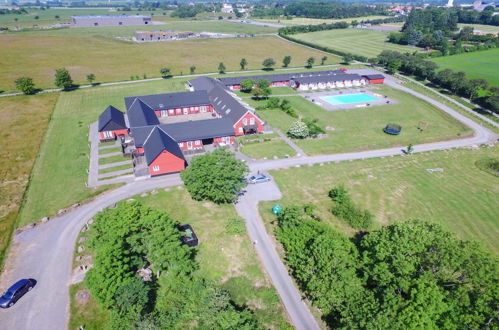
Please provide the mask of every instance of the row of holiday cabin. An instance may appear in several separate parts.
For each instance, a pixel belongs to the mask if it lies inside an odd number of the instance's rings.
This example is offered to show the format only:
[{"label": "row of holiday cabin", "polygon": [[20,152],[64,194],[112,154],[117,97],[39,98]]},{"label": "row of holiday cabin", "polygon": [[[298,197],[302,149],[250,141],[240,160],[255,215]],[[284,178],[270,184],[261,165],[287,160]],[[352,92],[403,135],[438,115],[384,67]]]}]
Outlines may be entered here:
[{"label": "row of holiday cabin", "polygon": [[[280,81],[270,82],[272,83],[268,86],[271,87],[285,87],[290,85],[290,81],[288,80],[284,81]],[[241,85],[239,84],[233,84],[235,85],[231,85],[225,86],[231,90],[239,90],[241,89]]]}]

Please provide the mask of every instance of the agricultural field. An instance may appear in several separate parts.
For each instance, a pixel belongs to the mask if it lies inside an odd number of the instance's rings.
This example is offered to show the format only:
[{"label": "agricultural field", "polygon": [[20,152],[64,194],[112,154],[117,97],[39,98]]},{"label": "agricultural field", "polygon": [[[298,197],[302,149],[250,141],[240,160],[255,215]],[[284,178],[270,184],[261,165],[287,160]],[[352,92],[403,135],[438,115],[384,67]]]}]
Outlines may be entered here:
[{"label": "agricultural field", "polygon": [[[86,75],[92,73],[96,75],[96,82],[120,81],[148,77],[159,77],[160,67],[170,67],[173,75],[187,74],[192,65],[196,66],[196,73],[216,72],[222,58],[228,71],[240,69],[239,62],[244,56],[248,62],[248,69],[260,69],[262,61],[268,57],[273,57],[278,63],[286,53],[293,56],[291,66],[303,66],[310,55],[320,60],[324,53],[271,36],[251,38],[230,39],[192,40],[184,41],[140,44],[124,42],[98,36],[52,35],[29,34],[0,34],[0,43],[10,46],[0,48],[0,90],[11,91],[15,89],[14,80],[21,76],[31,76],[39,88],[53,87],[54,69],[65,66],[70,72],[76,84],[86,84]],[[339,63],[338,59],[330,55],[326,64]]]},{"label": "agricultural field", "polygon": [[[230,219],[237,218],[236,211],[232,205],[218,205],[208,202],[198,202],[191,199],[189,194],[184,189],[174,188],[168,188],[146,197],[134,196],[133,198],[152,208],[167,212],[182,224],[191,224],[200,242],[197,248],[196,259],[199,264],[198,274],[210,283],[214,283],[229,291],[236,304],[248,306],[256,315],[259,320],[269,328],[283,329],[288,327],[287,318],[276,291],[262,271],[260,263],[254,252],[250,241],[245,231],[244,222],[241,222],[240,234],[234,234],[228,231]],[[86,328],[104,328],[107,313],[102,311],[97,302],[92,299],[84,306],[80,306],[74,299],[76,291],[84,288],[84,284],[80,284],[71,288],[71,317],[69,327],[72,329],[84,324]]]},{"label": "agricultural field", "polygon": [[380,54],[383,50],[389,50],[403,52],[412,52],[421,50],[421,48],[390,43],[387,40],[390,31],[385,31],[366,29],[338,29],[332,30],[305,33],[293,35],[293,38],[326,47],[331,49],[369,57],[375,57]]},{"label": "agricultural field", "polygon": [[[318,206],[317,213],[323,221],[330,223],[334,227],[350,235],[356,233],[346,223],[332,215],[330,211],[332,204],[327,192],[336,185],[344,184],[350,192],[355,203],[362,208],[370,210],[375,216],[375,228],[396,222],[414,218],[435,221],[457,234],[460,239],[481,241],[491,252],[498,253],[497,237],[499,233],[499,210],[497,206],[499,202],[499,174],[493,174],[478,167],[477,162],[489,159],[497,159],[498,151],[497,147],[486,147],[474,149],[458,149],[401,156],[318,165],[310,167],[293,168],[270,172],[285,197],[278,203],[284,206],[311,203]],[[275,202],[262,203],[260,211],[268,226],[275,218],[270,211]],[[442,171],[430,173],[427,169],[442,169]]]},{"label": "agricultural field", "polygon": [[462,71],[466,73],[467,77],[472,78],[470,79],[479,78],[485,79],[492,85],[499,86],[499,48],[489,50],[467,53],[450,56],[440,57],[431,60],[438,64],[441,69],[449,68],[455,71]]},{"label": "agricultural field", "polygon": [[498,34],[499,32],[499,27],[497,26],[490,25],[472,24],[465,24],[459,23],[458,26],[460,28],[467,26],[469,26],[473,27],[475,31],[480,31],[485,33]]},{"label": "agricultural field", "polygon": [[[184,91],[184,80],[174,79],[140,84],[131,84],[115,86],[91,88],[61,93],[57,102],[36,163],[33,170],[29,188],[26,193],[26,201],[22,208],[19,219],[20,226],[36,221],[43,217],[55,214],[58,210],[88,198],[111,187],[86,188],[89,149],[88,144],[88,125],[97,120],[98,116],[108,105],[112,104],[121,110],[125,110],[123,96],[149,94],[164,92]],[[124,160],[122,156],[119,160]]]},{"label": "agricultural field", "polygon": [[374,15],[372,16],[366,16],[354,18],[334,19],[320,19],[314,18],[294,17],[290,20],[285,17],[280,18],[276,19],[251,19],[255,21],[277,24],[280,24],[288,26],[301,25],[310,25],[325,24],[323,23],[329,24],[337,22],[346,22],[350,23],[350,22],[355,20],[359,22],[366,20],[383,19],[389,16],[380,16]]},{"label": "agricultural field", "polygon": [[35,161],[42,139],[47,127],[58,96],[57,94],[43,94],[35,96],[21,96],[5,98],[0,98],[0,135],[3,145],[0,151],[0,156],[2,160],[0,164],[0,269],[2,264],[4,254],[19,211],[19,206],[23,200],[23,195],[29,181],[31,170]]},{"label": "agricultural field", "polygon": [[[398,104],[385,105],[334,111],[328,111],[300,96],[288,96],[283,98],[288,100],[301,118],[318,119],[318,124],[327,131],[325,137],[315,139],[295,140],[296,144],[302,148],[306,153],[312,155],[337,153],[386,148],[396,146],[405,147],[410,143],[425,143],[459,138],[470,134],[470,130],[465,127],[454,119],[433,106],[413,96],[386,86],[382,86],[372,92],[388,96],[391,99],[396,100]],[[295,119],[278,109],[258,111],[258,114],[272,126],[279,128],[283,132],[287,132],[289,128]],[[395,136],[387,135],[382,129],[389,123],[396,123],[403,127],[402,134]],[[253,107],[262,104],[267,101],[260,101],[248,100]],[[422,132],[418,127],[423,128]]]}]

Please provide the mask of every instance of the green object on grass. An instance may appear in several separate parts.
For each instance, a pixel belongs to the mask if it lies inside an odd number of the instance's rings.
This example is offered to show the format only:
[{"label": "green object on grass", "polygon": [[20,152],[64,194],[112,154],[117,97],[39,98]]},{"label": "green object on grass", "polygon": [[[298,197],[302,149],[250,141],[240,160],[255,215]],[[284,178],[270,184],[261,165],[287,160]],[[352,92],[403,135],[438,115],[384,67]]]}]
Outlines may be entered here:
[{"label": "green object on grass", "polygon": [[276,215],[281,214],[282,212],[282,207],[280,205],[276,205],[272,207],[272,213]]}]

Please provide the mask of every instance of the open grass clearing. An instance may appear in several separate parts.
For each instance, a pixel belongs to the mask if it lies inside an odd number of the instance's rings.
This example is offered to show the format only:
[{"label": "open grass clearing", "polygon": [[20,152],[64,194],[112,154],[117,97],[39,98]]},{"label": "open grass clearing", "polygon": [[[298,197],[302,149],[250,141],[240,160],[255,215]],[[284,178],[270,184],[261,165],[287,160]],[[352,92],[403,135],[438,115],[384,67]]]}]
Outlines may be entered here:
[{"label": "open grass clearing", "polygon": [[[290,100],[292,106],[301,118],[317,119],[319,126],[326,130],[326,137],[316,139],[294,140],[307,154],[314,155],[377,149],[399,146],[404,147],[411,143],[415,144],[454,139],[468,135],[471,131],[453,118],[435,107],[409,94],[384,86],[380,86],[372,92],[387,96],[391,99],[396,100],[398,104],[384,105],[333,111],[328,111],[300,96],[283,98]],[[292,123],[296,120],[278,109],[257,111],[259,115],[271,125],[287,132]],[[395,123],[402,126],[402,133],[397,136],[386,135],[382,129],[389,123]],[[255,106],[264,101],[249,100],[250,104]],[[423,131],[418,130],[418,126],[427,126]]]},{"label": "open grass clearing", "polygon": [[[330,211],[332,204],[327,194],[336,185],[344,184],[349,190],[355,203],[359,206],[370,210],[375,216],[375,227],[414,218],[435,221],[454,232],[462,239],[470,239],[481,241],[491,252],[499,253],[497,238],[499,231],[499,177],[478,168],[475,163],[483,159],[497,158],[498,152],[497,146],[492,148],[458,149],[384,158],[363,160],[301,167],[271,172],[284,196],[279,203],[284,206],[311,203],[318,206],[317,214],[326,222],[349,235],[354,235],[354,230],[341,220],[332,215]],[[268,224],[275,219],[270,210],[276,202],[261,203],[261,213]],[[433,168],[442,168],[443,172],[427,172]]]},{"label": "open grass clearing", "polygon": [[346,22],[350,23],[350,22],[355,20],[359,22],[367,20],[382,19],[389,18],[386,16],[372,15],[374,16],[366,16],[354,18],[334,19],[320,19],[316,18],[294,17],[292,19],[288,19],[285,17],[278,18],[276,19],[272,18],[266,19],[251,19],[255,21],[271,23],[276,24],[280,24],[288,26],[301,25],[308,25],[329,24],[337,22]]},{"label": "open grass clearing", "polygon": [[120,154],[121,155],[116,155],[103,158],[99,158],[99,165],[102,165],[115,163],[123,161],[129,159]]},{"label": "open grass clearing", "polygon": [[[26,196],[26,200],[21,212],[19,225],[24,225],[55,213],[60,209],[86,199],[109,188],[108,186],[96,188],[86,188],[87,175],[86,171],[89,165],[88,130],[88,125],[97,120],[98,116],[107,106],[111,104],[124,111],[124,97],[134,95],[184,91],[184,81],[180,79],[171,79],[138,84],[131,84],[83,89],[70,92],[47,94],[48,95],[60,95],[54,110],[53,116],[41,147],[38,159],[34,167],[31,182]],[[125,160],[123,156],[119,156],[121,161]]]},{"label": "open grass clearing", "polygon": [[5,251],[8,246],[25,190],[28,184],[30,176],[42,139],[47,127],[59,94],[42,94],[34,96],[20,96],[0,98],[0,138],[3,144],[0,150],[0,203],[0,268],[1,268]]},{"label": "open grass clearing", "polygon": [[[239,61],[244,57],[248,62],[247,69],[261,69],[264,58],[271,57],[280,62],[284,56],[290,54],[293,58],[291,66],[304,66],[308,57],[313,56],[318,60],[323,56],[322,52],[291,43],[273,36],[250,38],[189,40],[177,42],[148,43],[144,44],[128,43],[98,36],[93,36],[18,34],[1,34],[0,44],[8,44],[9,47],[0,47],[0,57],[2,61],[0,68],[0,90],[7,91],[15,90],[14,80],[22,76],[31,76],[38,88],[53,88],[55,68],[66,67],[76,84],[86,84],[86,75],[92,73],[96,75],[96,82],[120,81],[148,77],[160,77],[159,69],[163,67],[169,67],[174,75],[188,74],[191,66],[196,66],[196,73],[217,72],[219,63],[223,61],[228,71],[240,70]],[[326,64],[334,64],[339,62],[338,58],[330,56]]]},{"label": "open grass clearing", "polygon": [[121,165],[107,168],[103,169],[99,169],[99,174],[111,173],[112,172],[129,169],[132,169],[132,164],[124,164],[126,165]]},{"label": "open grass clearing", "polygon": [[498,34],[499,32],[499,26],[488,25],[476,24],[469,24],[459,23],[458,26],[460,28],[467,27],[465,26],[470,26],[474,28],[474,31],[479,31],[485,33]]},{"label": "open grass clearing", "polygon": [[404,53],[418,51],[422,48],[395,44],[387,41],[388,35],[391,31],[385,31],[366,29],[337,29],[307,33],[293,35],[294,38],[326,47],[331,49],[369,57],[375,57],[380,54],[383,50],[390,50]]},{"label": "open grass clearing", "polygon": [[281,139],[274,139],[276,140],[259,142],[248,143],[241,145],[240,150],[241,152],[254,159],[268,159],[294,157],[296,153],[286,142]]},{"label": "open grass clearing", "polygon": [[116,141],[111,141],[107,142],[99,142],[99,148],[101,147],[105,147],[112,146],[116,144]]},{"label": "open grass clearing", "polygon": [[121,152],[122,150],[122,148],[120,147],[113,147],[115,148],[111,148],[99,149],[99,155],[103,155],[115,152]]},{"label": "open grass clearing", "polygon": [[[68,329],[78,329],[81,325],[86,329],[102,329],[105,324],[109,321],[109,312],[104,309],[90,294],[84,283],[78,283],[78,284],[70,286],[70,315]],[[77,292],[79,294],[77,299]]]},{"label": "open grass clearing", "polygon": [[439,65],[440,69],[444,69],[448,68],[457,72],[460,71],[465,72],[467,77],[472,79],[479,78],[487,80],[492,86],[499,86],[499,48],[487,50],[442,57],[434,58],[431,60]]},{"label": "open grass clearing", "polygon": [[268,134],[258,134],[252,135],[240,136],[236,137],[236,141],[242,143],[251,142],[256,140],[260,140],[260,142],[264,142],[263,141],[272,139],[279,138],[279,135],[276,133],[270,133]]}]

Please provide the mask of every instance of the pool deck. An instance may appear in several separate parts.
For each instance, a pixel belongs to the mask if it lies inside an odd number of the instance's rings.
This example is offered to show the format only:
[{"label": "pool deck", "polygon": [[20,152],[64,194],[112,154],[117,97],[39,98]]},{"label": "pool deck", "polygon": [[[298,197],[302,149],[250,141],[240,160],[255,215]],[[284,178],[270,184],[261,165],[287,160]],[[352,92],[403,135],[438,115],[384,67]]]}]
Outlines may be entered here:
[{"label": "pool deck", "polygon": [[[384,96],[384,95],[376,93],[376,90],[368,87],[367,85],[362,87],[352,88],[347,88],[332,90],[302,93],[298,95],[303,97],[328,111],[333,111],[350,109],[357,108],[367,108],[373,106],[377,106],[391,104],[395,104],[399,103],[395,100]],[[337,95],[357,94],[359,93],[366,94],[377,98],[377,100],[370,101],[357,103],[339,104],[334,105],[327,102],[321,99],[321,97]]]}]

